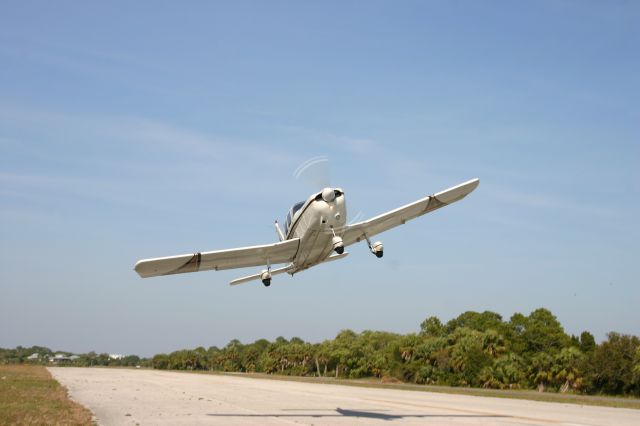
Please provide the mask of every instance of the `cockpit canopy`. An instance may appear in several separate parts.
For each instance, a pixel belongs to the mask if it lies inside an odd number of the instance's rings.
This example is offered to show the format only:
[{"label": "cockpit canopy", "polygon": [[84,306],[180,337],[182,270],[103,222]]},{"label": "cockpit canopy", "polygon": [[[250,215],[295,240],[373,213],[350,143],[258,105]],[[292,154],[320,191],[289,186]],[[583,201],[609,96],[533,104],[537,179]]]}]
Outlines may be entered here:
[{"label": "cockpit canopy", "polygon": [[285,235],[288,235],[293,219],[296,213],[302,208],[305,203],[304,200],[293,205],[288,214],[287,215],[285,223]]}]

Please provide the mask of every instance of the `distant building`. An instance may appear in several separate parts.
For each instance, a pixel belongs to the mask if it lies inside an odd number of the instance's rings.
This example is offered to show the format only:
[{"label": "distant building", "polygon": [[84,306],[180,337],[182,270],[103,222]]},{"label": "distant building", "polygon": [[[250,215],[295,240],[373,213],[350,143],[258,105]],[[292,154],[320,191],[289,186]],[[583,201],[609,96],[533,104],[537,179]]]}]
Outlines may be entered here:
[{"label": "distant building", "polygon": [[125,358],[125,355],[119,354],[109,354],[109,358],[115,360],[121,360]]},{"label": "distant building", "polygon": [[72,357],[59,353],[57,354],[55,354],[49,361],[53,363],[71,362],[73,360]]},{"label": "distant building", "polygon": [[40,355],[38,353],[34,353],[28,357],[27,356],[27,360],[38,360],[40,359]]}]

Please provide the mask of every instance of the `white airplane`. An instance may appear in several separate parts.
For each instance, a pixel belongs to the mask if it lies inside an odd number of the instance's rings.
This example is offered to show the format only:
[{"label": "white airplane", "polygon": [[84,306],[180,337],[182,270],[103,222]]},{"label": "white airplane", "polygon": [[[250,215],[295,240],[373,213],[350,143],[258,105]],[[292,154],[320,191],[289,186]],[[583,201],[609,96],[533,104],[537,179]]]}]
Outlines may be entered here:
[{"label": "white airplane", "polygon": [[[271,283],[272,276],[284,273],[294,274],[322,263],[340,259],[349,254],[343,250],[348,246],[361,241],[366,241],[371,252],[378,258],[383,257],[383,244],[379,242],[371,243],[371,237],[405,223],[410,220],[460,200],[473,191],[479,184],[479,179],[476,178],[375,217],[355,224],[346,224],[346,213],[345,195],[341,188],[327,188],[310,196],[306,201],[295,204],[286,217],[284,234],[276,220],[275,227],[280,242],[272,244],[232,249],[141,260],[136,263],[135,270],[142,278],[174,274],[210,270],[221,270],[260,266],[267,267],[259,273],[233,280],[230,284],[235,285],[259,279],[268,287]],[[286,264],[282,268],[272,269],[273,264]]]}]

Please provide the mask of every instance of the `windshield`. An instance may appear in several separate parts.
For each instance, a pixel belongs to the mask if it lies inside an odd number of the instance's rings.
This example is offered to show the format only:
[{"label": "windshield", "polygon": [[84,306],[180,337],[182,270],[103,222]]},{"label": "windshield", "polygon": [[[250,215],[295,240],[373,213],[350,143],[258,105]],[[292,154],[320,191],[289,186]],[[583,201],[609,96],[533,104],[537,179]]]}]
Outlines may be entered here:
[{"label": "windshield", "polygon": [[285,223],[285,235],[287,235],[291,226],[292,222],[293,219],[296,213],[303,207],[304,203],[303,201],[297,203],[292,207],[287,215],[287,217]]}]

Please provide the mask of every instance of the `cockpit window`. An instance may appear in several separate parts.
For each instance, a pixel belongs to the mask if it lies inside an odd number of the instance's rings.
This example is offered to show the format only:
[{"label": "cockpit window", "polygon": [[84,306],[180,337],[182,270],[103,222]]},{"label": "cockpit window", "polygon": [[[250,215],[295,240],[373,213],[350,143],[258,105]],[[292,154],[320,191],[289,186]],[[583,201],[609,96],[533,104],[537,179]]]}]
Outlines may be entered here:
[{"label": "cockpit window", "polygon": [[292,208],[292,216],[296,214],[297,212],[298,211],[303,207],[304,203],[305,202],[298,202],[300,203],[296,203]]},{"label": "cockpit window", "polygon": [[294,205],[290,210],[287,216],[285,223],[285,235],[287,235],[291,226],[292,222],[293,219],[296,213],[303,207],[304,203],[305,202],[299,202]]}]

